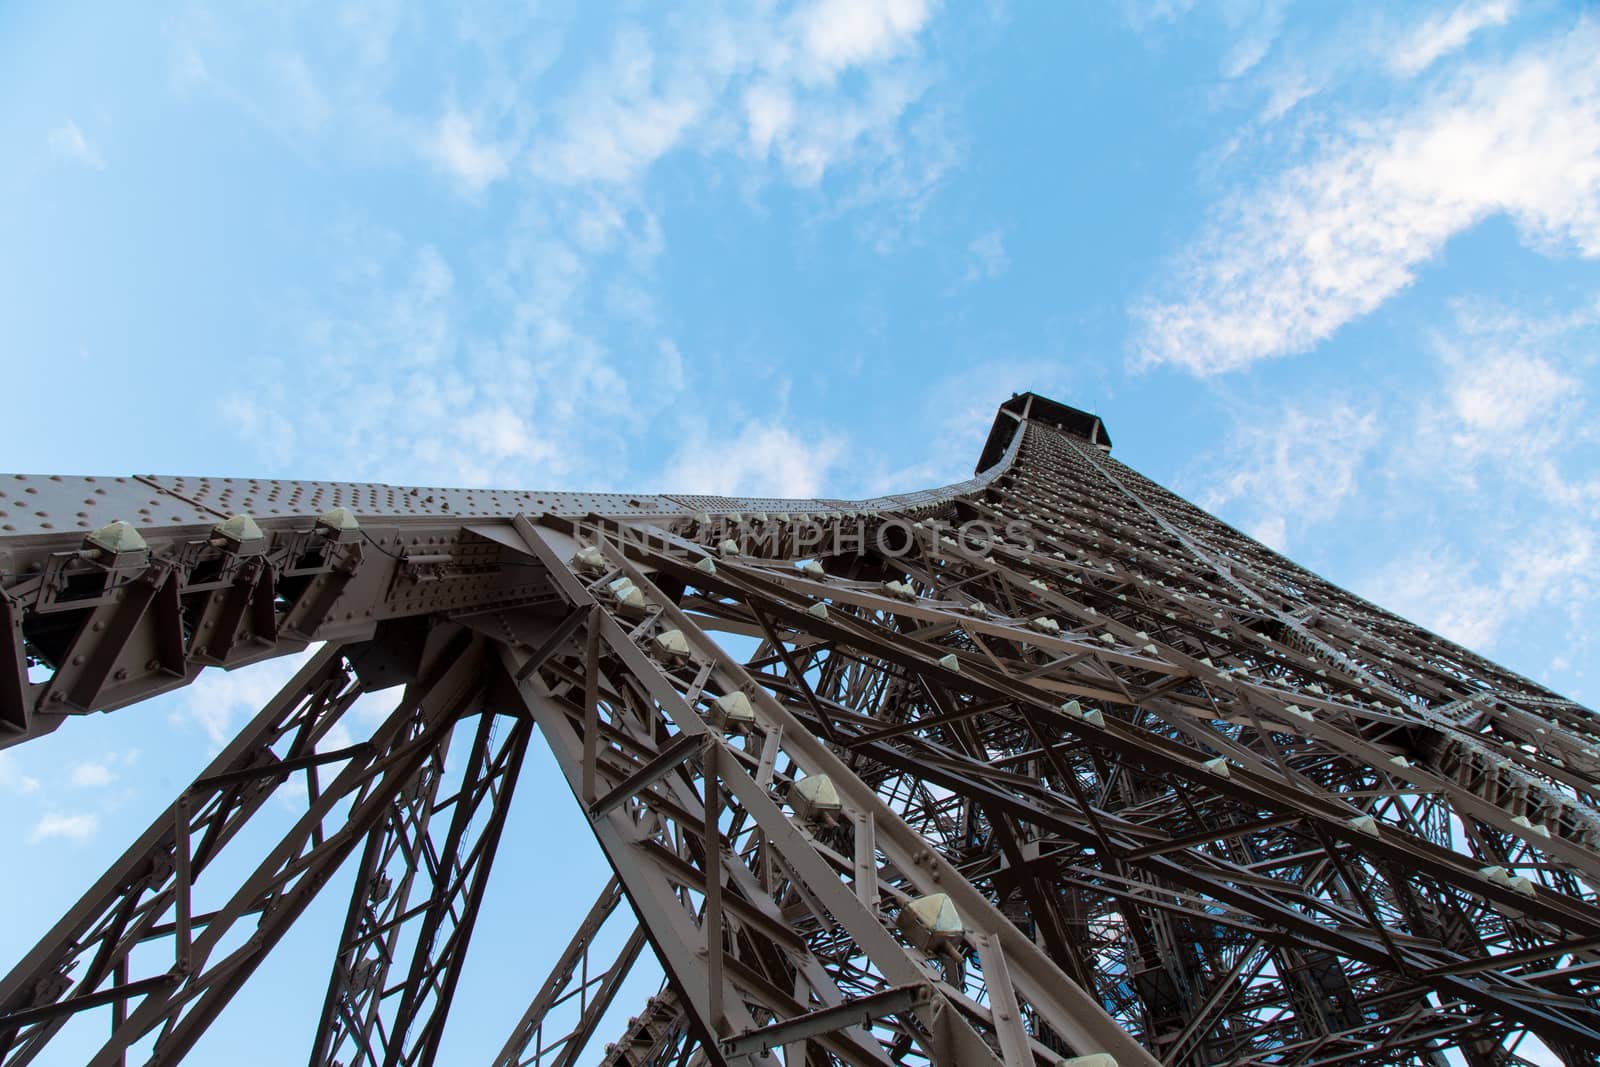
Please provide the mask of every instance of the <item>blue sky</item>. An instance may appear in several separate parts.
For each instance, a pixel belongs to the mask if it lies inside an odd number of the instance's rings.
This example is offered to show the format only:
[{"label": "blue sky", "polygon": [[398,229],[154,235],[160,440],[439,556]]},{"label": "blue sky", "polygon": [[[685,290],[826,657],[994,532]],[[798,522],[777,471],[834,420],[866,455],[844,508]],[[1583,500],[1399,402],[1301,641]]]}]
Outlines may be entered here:
[{"label": "blue sky", "polygon": [[[948,482],[969,475],[995,405],[1029,388],[1103,415],[1123,460],[1341,584],[1591,705],[1600,699],[1600,456],[1594,395],[1600,364],[1600,19],[1577,4],[1500,0],[1404,5],[1155,2],[1099,5],[818,0],[797,5],[479,4],[468,13],[384,5],[7,5],[0,15],[0,351],[14,389],[0,428],[4,469],[30,472],[211,474],[552,488],[636,488],[854,497]],[[275,665],[210,679],[161,703],[87,720],[0,759],[7,843],[37,865],[0,940],[12,960],[286,674]],[[542,909],[575,916],[601,882],[592,848],[573,830],[569,885],[527,872]],[[263,971],[259,1005],[298,994],[296,966],[325,971],[312,936]],[[250,1032],[225,1020],[214,1049],[253,1063]],[[521,1007],[491,1004],[480,1021],[495,1043]],[[523,787],[523,807],[570,804],[558,787]]]}]

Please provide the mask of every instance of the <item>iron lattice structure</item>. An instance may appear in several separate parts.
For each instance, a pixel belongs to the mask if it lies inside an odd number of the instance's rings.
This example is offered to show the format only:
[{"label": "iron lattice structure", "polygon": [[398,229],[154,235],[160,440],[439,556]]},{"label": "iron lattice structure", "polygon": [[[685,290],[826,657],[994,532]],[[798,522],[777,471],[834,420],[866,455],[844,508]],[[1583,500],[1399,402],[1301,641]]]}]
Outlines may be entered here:
[{"label": "iron lattice structure", "polygon": [[[70,1017],[105,1020],[99,1064],[178,1062],[337,870],[355,867],[350,899],[320,1018],[304,1027],[314,1066],[432,1063],[526,753],[536,733],[551,750],[615,875],[513,1023],[496,1064],[1381,1064],[1524,1064],[1536,1040],[1570,1064],[1600,1055],[1598,735],[1593,713],[1317,578],[1118,463],[1096,417],[1027,393],[1003,404],[974,479],[938,490],[860,501],[553,494],[175,478],[6,477],[0,484],[0,572],[11,661],[0,680],[0,721],[10,744],[186,684],[207,666],[233,667],[321,644],[320,650],[0,983],[0,1064],[33,1063]],[[650,949],[667,979],[620,1035],[596,1032],[624,976]],[[294,823],[276,842],[240,832],[281,784]],[[368,731],[345,713],[363,692],[400,690],[394,711]]]}]

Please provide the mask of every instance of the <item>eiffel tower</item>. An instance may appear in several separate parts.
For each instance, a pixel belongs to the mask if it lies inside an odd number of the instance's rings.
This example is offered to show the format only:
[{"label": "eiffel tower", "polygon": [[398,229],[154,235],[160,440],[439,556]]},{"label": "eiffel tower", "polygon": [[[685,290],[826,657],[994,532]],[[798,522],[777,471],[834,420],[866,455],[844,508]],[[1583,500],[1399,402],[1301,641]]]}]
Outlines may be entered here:
[{"label": "eiffel tower", "polygon": [[[943,488],[857,501],[495,491],[177,477],[0,477],[0,600],[11,657],[0,677],[0,742],[15,745],[190,683],[202,671],[316,649],[293,677],[0,982],[0,1064],[45,1063],[62,1028],[93,1021],[98,1065],[180,1062],[321,891],[349,898],[318,1019],[271,1019],[276,1043],[300,1041],[313,1066],[434,1063],[465,959],[477,920],[529,745],[547,745],[613,874],[562,951],[529,963],[526,1012],[506,1021],[496,1065],[977,1065],[1460,1064],[1600,1063],[1600,827],[1595,804],[1600,738],[1592,712],[1317,578],[1117,462],[1100,418],[1030,393],[1001,405],[972,479]],[[626,975],[653,955],[665,979],[620,1032],[602,1032]],[[270,800],[295,812],[281,836],[244,832]],[[365,693],[399,699],[375,726],[347,713]]]}]

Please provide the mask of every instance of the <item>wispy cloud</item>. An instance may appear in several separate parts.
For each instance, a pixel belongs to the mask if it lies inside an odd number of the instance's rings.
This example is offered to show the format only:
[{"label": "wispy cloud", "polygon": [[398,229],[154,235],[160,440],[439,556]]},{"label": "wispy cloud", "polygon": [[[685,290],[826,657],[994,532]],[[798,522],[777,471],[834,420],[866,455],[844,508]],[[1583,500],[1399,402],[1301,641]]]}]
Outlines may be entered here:
[{"label": "wispy cloud", "polygon": [[314,134],[324,129],[333,117],[335,105],[329,98],[318,76],[313,71],[305,55],[296,50],[272,55],[269,60],[269,66],[281,97],[288,105],[284,112],[294,124]]},{"label": "wispy cloud", "polygon": [[1423,402],[1387,412],[1383,511],[1403,515],[1391,541],[1416,546],[1353,583],[1360,592],[1479,652],[1498,654],[1519,644],[1525,670],[1536,673],[1589,660],[1600,598],[1600,435],[1595,430],[1593,399],[1584,383],[1597,365],[1595,342],[1600,339],[1600,304],[1592,300],[1562,308],[1520,308],[1482,300],[1457,302],[1451,318],[1431,331],[1436,376]]},{"label": "wispy cloud", "polygon": [[1004,236],[1000,230],[991,230],[974,239],[968,246],[969,261],[965,280],[970,283],[997,278],[1008,269],[1009,261],[1004,244]]},{"label": "wispy cloud", "polygon": [[105,163],[98,150],[91,144],[75,121],[69,119],[49,131],[47,138],[48,147],[58,159],[98,170],[104,169]]},{"label": "wispy cloud", "polygon": [[1511,18],[1517,5],[1511,0],[1481,0],[1475,3],[1463,3],[1448,13],[1429,18],[1418,25],[1396,45],[1388,60],[1392,70],[1403,76],[1412,76],[1426,69],[1439,59],[1461,48],[1477,33],[1485,28],[1503,25]]},{"label": "wispy cloud", "polygon": [[54,839],[63,839],[78,842],[85,841],[94,835],[99,825],[99,816],[93,813],[79,813],[47,812],[40,817],[29,834],[29,842],[35,844]]},{"label": "wispy cloud", "polygon": [[230,671],[207,669],[181,693],[180,711],[173,717],[179,721],[187,721],[202,728],[213,746],[219,749],[233,738],[240,723],[260,710],[313,654],[318,645],[300,653]]},{"label": "wispy cloud", "polygon": [[1600,63],[1600,21],[1584,20],[1558,38],[1526,49],[1509,62],[1469,68],[1415,107],[1373,118],[1350,119],[1308,159],[1223,202],[1191,248],[1178,261],[1169,287],[1137,308],[1137,361],[1211,374],[1243,367],[1262,359],[1305,351],[1400,291],[1451,236],[1494,214],[1510,215],[1528,243],[1546,251],[1600,256]]},{"label": "wispy cloud", "polygon": [[472,192],[480,192],[490,184],[505,177],[508,171],[507,155],[497,143],[481,139],[476,135],[472,120],[452,108],[443,115],[424,142],[424,151]]},{"label": "wispy cloud", "polygon": [[929,17],[930,5],[924,0],[819,0],[795,13],[794,19],[808,59],[819,72],[835,73],[846,68],[891,57],[904,50]]},{"label": "wispy cloud", "polygon": [[1187,16],[1195,7],[1194,0],[1124,0],[1120,5],[1121,14],[1129,26],[1136,32],[1146,32]]},{"label": "wispy cloud", "polygon": [[1331,397],[1323,389],[1273,411],[1263,403],[1238,404],[1228,442],[1209,458],[1190,497],[1274,548],[1303,553],[1310,544],[1346,570],[1326,575],[1370,599],[1468,647],[1496,656],[1511,655],[1523,671],[1536,674],[1587,660],[1600,602],[1600,443],[1587,379],[1599,364],[1600,303],[1590,298],[1573,305],[1520,308],[1464,298],[1414,346],[1427,358],[1403,391],[1382,374]]},{"label": "wispy cloud", "polygon": [[917,62],[916,39],[932,12],[924,0],[815,0],[786,14],[773,10],[707,17],[682,24],[674,34],[651,34],[636,26],[617,33],[605,64],[591,69],[558,109],[562,117],[556,135],[540,137],[532,147],[532,166],[538,175],[561,184],[634,182],[666,154],[693,140],[702,150],[716,150],[741,140],[751,160],[776,159],[791,182],[811,187],[837,166],[863,155],[899,156],[908,149],[894,127],[928,87],[928,79]]},{"label": "wispy cloud", "polygon": [[36,792],[40,786],[39,780],[34,776],[24,773],[19,767],[15,753],[11,751],[0,750],[0,788],[18,793],[27,794]]},{"label": "wispy cloud", "polygon": [[657,46],[643,30],[633,27],[616,35],[608,62],[588,73],[585,86],[566,101],[563,127],[556,137],[541,139],[533,148],[532,165],[539,176],[567,185],[591,182],[624,182],[633,180],[679,143],[687,130],[701,118],[720,87],[716,82],[718,71],[686,62],[687,57],[675,57],[678,63],[658,58]]},{"label": "wispy cloud", "polygon": [[108,761],[83,761],[73,765],[69,772],[69,780],[73,786],[91,788],[107,787],[115,781],[116,775]]},{"label": "wispy cloud", "polygon": [[[884,246],[921,211],[957,152],[927,94],[935,79],[921,42],[933,8],[922,0],[808,0],[797,5],[718,9],[607,30],[597,50],[562,55],[560,80],[542,80],[547,61],[519,66],[517,26],[471,35],[473,65],[493,72],[480,89],[456,83],[421,118],[399,113],[383,51],[396,49],[405,31],[383,22],[377,52],[346,70],[331,63],[297,84],[291,63],[254,76],[278,116],[262,121],[302,143],[333,140],[343,129],[373,157],[404,163],[420,155],[470,195],[493,187],[506,221],[472,247],[411,237],[406,229],[353,224],[327,244],[345,268],[337,285],[283,302],[283,333],[270,347],[315,370],[320,387],[311,396],[292,388],[283,357],[264,360],[260,374],[224,399],[234,426],[280,458],[305,455],[304,442],[318,440],[331,476],[442,484],[572,484],[605,489],[626,478],[628,448],[696,382],[656,304],[667,233],[652,183],[658,171],[677,165],[696,167],[704,184],[755,200],[775,186],[813,190],[806,208],[825,218],[857,210],[865,239]],[[319,133],[297,116],[313,90],[334,109]],[[248,67],[254,60],[214,48],[203,50],[211,84],[223,84],[222,60]]]},{"label": "wispy cloud", "polygon": [[[351,267],[344,283],[286,310],[283,346],[315,364],[324,387],[311,396],[292,395],[273,374],[256,389],[229,396],[229,412],[241,429],[274,441],[285,455],[304,455],[303,440],[322,441],[330,477],[357,477],[413,484],[554,486],[575,478],[599,489],[623,474],[616,460],[644,421],[671,404],[684,383],[683,366],[657,328],[644,275],[659,245],[654,217],[627,199],[571,194],[554,200],[561,210],[531,209],[511,226],[504,246],[463,286],[440,250],[429,244],[413,248],[392,232],[355,227],[338,242]],[[603,336],[647,336],[651,348],[618,357]]]},{"label": "wispy cloud", "polygon": [[957,368],[908,391],[897,419],[924,432],[894,438],[892,450],[886,457],[852,454],[850,466],[858,480],[850,494],[865,496],[898,493],[956,482],[970,477],[994,420],[997,402],[1017,392],[1030,391],[1067,400],[1087,410],[1097,411],[1097,401],[1106,395],[1086,386],[1085,362],[1066,353],[989,354],[955,362]]},{"label": "wispy cloud", "polygon": [[1231,44],[1222,57],[1220,72],[1225,79],[1240,78],[1258,66],[1273,47],[1282,29],[1290,0],[1254,0],[1248,3],[1217,3],[1196,5],[1193,0],[1124,0],[1120,6],[1125,20],[1135,32],[1143,34],[1161,34],[1171,25],[1198,15],[1220,22]]},{"label": "wispy cloud", "polygon": [[[1600,590],[1591,576],[1598,571],[1595,529],[1582,524],[1565,522],[1539,528],[1493,553],[1477,558],[1465,556],[1457,549],[1436,543],[1417,548],[1364,582],[1362,591],[1387,607],[1433,631],[1475,650],[1491,652],[1504,633],[1538,612],[1549,620],[1551,606],[1558,604],[1568,612],[1583,611]],[[1568,643],[1553,633],[1547,641],[1551,651]]]},{"label": "wispy cloud", "polygon": [[1237,42],[1224,58],[1222,69],[1223,76],[1230,79],[1240,78],[1256,68],[1267,55],[1280,33],[1288,4],[1287,0],[1265,0],[1261,2],[1247,5],[1222,5],[1222,9],[1229,13],[1229,21],[1236,29],[1238,36]]},{"label": "wispy cloud", "polygon": [[835,468],[844,453],[844,440],[835,434],[801,431],[778,423],[751,418],[736,427],[692,425],[686,440],[668,465],[661,484],[680,492],[737,495],[764,495],[806,498],[837,494]]},{"label": "wispy cloud", "polygon": [[1209,511],[1238,515],[1247,533],[1278,551],[1288,551],[1290,531],[1331,519],[1358,489],[1360,469],[1380,439],[1379,415],[1344,400],[1320,404],[1314,409],[1290,407],[1277,411],[1254,411],[1236,420],[1235,429],[1223,451],[1225,473],[1198,500]]},{"label": "wispy cloud", "polygon": [[1585,379],[1596,368],[1595,345],[1600,342],[1600,301],[1560,311],[1527,312],[1479,301],[1457,303],[1452,320],[1433,330],[1430,347],[1438,359],[1439,383],[1415,410],[1412,445],[1391,461],[1405,476],[1432,479],[1438,492],[1483,491],[1485,482],[1503,486],[1502,497],[1517,496],[1564,519],[1586,517],[1600,527],[1600,433],[1594,429],[1592,401]]}]

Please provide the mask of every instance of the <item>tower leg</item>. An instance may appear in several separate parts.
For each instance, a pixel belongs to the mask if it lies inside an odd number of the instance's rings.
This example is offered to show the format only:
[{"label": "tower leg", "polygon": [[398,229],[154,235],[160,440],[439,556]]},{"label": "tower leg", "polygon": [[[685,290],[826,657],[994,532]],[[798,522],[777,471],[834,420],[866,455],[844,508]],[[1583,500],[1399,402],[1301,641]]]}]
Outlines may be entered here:
[{"label": "tower leg", "polygon": [[[442,795],[448,735],[390,807],[384,822],[369,834],[313,1048],[311,1064],[372,1065],[430,1063],[434,1058],[531,732],[526,715],[500,716],[497,702],[487,705],[472,726],[463,777],[455,791]],[[431,832],[442,815],[450,820],[442,837]],[[391,985],[392,972],[404,965],[404,979]],[[415,899],[419,882],[425,896]]]}]

